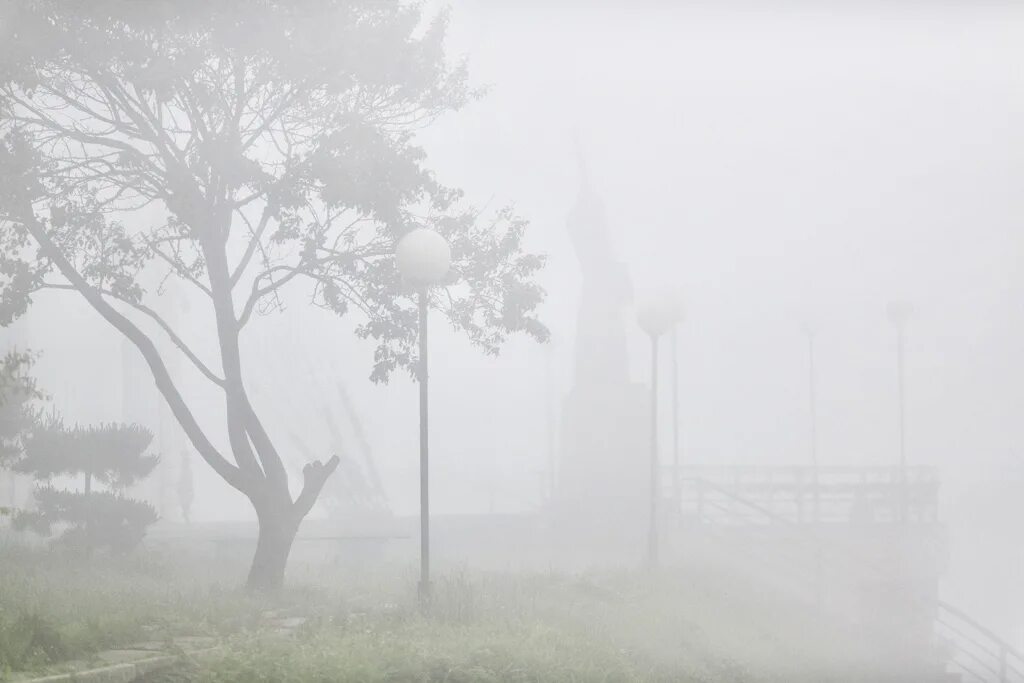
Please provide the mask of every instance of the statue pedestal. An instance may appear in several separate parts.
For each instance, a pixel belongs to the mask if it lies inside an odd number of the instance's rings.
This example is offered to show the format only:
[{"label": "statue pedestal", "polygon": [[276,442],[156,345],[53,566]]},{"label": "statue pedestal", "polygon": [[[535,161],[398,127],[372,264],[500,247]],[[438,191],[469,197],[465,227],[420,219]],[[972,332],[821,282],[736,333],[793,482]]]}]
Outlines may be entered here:
[{"label": "statue pedestal", "polygon": [[580,556],[612,563],[634,565],[642,558],[646,548],[650,499],[649,410],[648,388],[639,384],[625,383],[617,386],[589,387],[585,384],[577,385],[566,398],[563,414],[563,444],[556,496],[552,502],[554,532],[567,551],[578,551]]}]

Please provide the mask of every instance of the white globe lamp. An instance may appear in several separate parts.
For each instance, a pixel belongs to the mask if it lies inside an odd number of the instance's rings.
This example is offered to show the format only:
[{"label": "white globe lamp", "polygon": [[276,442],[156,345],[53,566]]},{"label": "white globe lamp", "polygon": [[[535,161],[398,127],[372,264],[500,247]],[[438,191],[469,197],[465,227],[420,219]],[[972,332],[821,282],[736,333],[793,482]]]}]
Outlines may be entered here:
[{"label": "white globe lamp", "polygon": [[396,251],[397,266],[402,276],[409,281],[419,286],[427,286],[437,284],[444,280],[450,270],[451,254],[448,242],[439,233],[423,228],[417,228],[404,235],[397,244]]}]

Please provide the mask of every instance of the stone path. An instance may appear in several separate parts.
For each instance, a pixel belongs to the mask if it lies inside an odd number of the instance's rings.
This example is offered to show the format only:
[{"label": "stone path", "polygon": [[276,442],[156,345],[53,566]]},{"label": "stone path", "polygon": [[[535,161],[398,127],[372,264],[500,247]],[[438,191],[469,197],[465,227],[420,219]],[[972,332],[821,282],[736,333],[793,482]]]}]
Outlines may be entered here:
[{"label": "stone path", "polygon": [[[179,637],[167,642],[138,643],[128,648],[104,651],[99,653],[87,660],[74,660],[51,668],[60,671],[42,676],[38,674],[16,673],[2,679],[11,683],[132,683],[144,677],[171,671],[187,662],[201,661],[222,651],[217,639],[201,637]],[[292,635],[307,621],[305,617],[288,615],[283,612],[270,611],[262,615],[263,626],[269,631],[281,635]]]},{"label": "stone path", "polygon": [[196,637],[174,638],[171,642],[138,643],[129,648],[104,651],[87,660],[71,661],[57,667],[62,671],[41,676],[37,674],[13,674],[4,680],[14,683],[131,683],[142,677],[169,670],[186,661],[200,659],[216,653],[220,649],[215,639]]}]

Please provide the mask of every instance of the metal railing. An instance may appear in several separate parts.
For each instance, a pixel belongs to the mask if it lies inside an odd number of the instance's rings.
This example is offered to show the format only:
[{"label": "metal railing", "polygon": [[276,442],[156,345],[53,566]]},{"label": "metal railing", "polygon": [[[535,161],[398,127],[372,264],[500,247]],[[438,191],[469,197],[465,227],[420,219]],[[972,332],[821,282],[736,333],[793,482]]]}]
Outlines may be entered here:
[{"label": "metal railing", "polygon": [[970,682],[987,683],[1024,683],[1024,656],[988,629],[960,610],[940,600],[936,624],[937,633],[944,641],[953,645],[947,654],[949,663]]},{"label": "metal railing", "polygon": [[689,466],[679,469],[680,481],[672,483],[672,470],[666,467],[663,481],[670,481],[672,496],[679,496],[681,505],[699,506],[703,501],[702,483],[714,484],[720,489],[729,491],[778,517],[797,522],[834,523],[874,523],[903,520],[914,523],[930,523],[936,521],[939,479],[934,467],[847,467],[835,466],[814,468],[809,466]]},{"label": "metal railing", "polygon": [[[810,577],[820,577],[823,564],[840,562],[845,566],[855,563],[867,575],[884,579],[886,570],[861,555],[856,548],[836,548],[833,543],[823,551],[819,540],[805,523],[812,521],[792,506],[793,498],[807,497],[807,490],[798,484],[807,481],[807,468],[754,468],[727,467],[713,468],[689,468],[679,482],[672,482],[667,498],[678,496],[676,509],[701,523],[731,527],[753,526],[758,527],[772,526],[786,530],[793,548],[812,550],[807,553],[772,553],[772,558],[761,558],[770,566],[780,567],[790,575],[800,577],[802,586],[811,585]],[[830,515],[823,515],[819,504],[817,522],[899,521],[893,499],[904,495],[892,486],[894,479],[926,485],[916,496],[907,496],[902,500],[910,501],[908,521],[933,522],[934,499],[932,491],[937,491],[937,478],[932,468],[915,468],[914,475],[904,478],[897,468],[822,468],[817,483],[823,487],[828,482],[830,494],[838,500]],[[923,608],[935,611],[934,628],[937,646],[948,667],[972,683],[1024,683],[1024,656],[1004,640],[959,609],[941,600],[926,604],[922,598],[914,598]],[[834,510],[850,509],[851,501],[863,500],[863,486],[876,494],[877,500],[890,514],[862,519],[855,515],[837,515]],[[779,506],[785,492],[792,494],[788,505]],[[714,479],[693,474],[714,474]],[[752,490],[756,494],[753,500],[746,497]]]}]

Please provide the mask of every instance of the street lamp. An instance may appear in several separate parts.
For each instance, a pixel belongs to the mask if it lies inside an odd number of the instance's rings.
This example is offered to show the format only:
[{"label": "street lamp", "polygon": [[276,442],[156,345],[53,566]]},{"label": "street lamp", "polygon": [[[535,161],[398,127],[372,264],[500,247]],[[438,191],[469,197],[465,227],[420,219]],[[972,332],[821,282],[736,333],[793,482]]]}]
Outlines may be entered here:
[{"label": "street lamp", "polygon": [[451,258],[449,245],[441,235],[430,230],[417,228],[404,235],[396,246],[396,258],[398,270],[404,279],[417,288],[419,314],[418,319],[419,362],[417,374],[419,386],[420,493],[420,509],[421,571],[419,587],[419,597],[422,605],[428,604],[430,597],[429,506],[428,396],[428,287],[441,283],[449,272]]},{"label": "street lamp", "polygon": [[897,335],[897,374],[899,423],[899,465],[901,481],[900,517],[902,522],[907,520],[907,469],[906,446],[905,393],[905,332],[906,324],[914,311],[910,303],[899,301],[892,301],[887,306],[886,311],[889,321],[894,325]]},{"label": "street lamp", "polygon": [[[810,428],[810,441],[813,495],[813,527],[815,572],[815,603],[821,610],[824,594],[824,579],[819,525],[821,521],[820,494],[820,480],[817,425],[817,381],[815,357],[815,342],[818,326],[812,321],[805,321],[802,328],[807,340],[808,364],[808,389]],[[802,518],[803,502],[800,498],[800,517]]]},{"label": "street lamp", "polygon": [[816,525],[820,520],[819,458],[818,453],[817,414],[817,393],[816,388],[817,384],[815,354],[815,338],[817,331],[815,324],[809,321],[804,323],[802,330],[806,337],[808,357],[808,390],[810,426],[810,445],[813,485],[813,519]]},{"label": "street lamp", "polygon": [[556,450],[556,423],[554,402],[555,386],[553,367],[553,357],[554,353],[553,342],[549,341],[545,349],[545,432],[547,464],[546,480],[545,485],[547,502],[549,506],[554,499],[556,486],[556,466],[555,462]]},{"label": "street lamp", "polygon": [[651,431],[650,438],[650,511],[647,562],[652,569],[658,565],[658,501],[659,497],[658,484],[658,417],[657,413],[658,379],[658,342],[660,337],[674,327],[679,319],[681,312],[678,298],[670,295],[662,295],[645,303],[637,312],[638,324],[651,339],[651,385],[650,408]]},{"label": "street lamp", "polygon": [[680,474],[679,469],[680,451],[679,376],[678,347],[678,328],[683,319],[684,313],[682,299],[678,292],[673,292],[670,299],[674,318],[670,340],[670,356],[672,369],[671,404],[673,425],[672,464],[672,490],[673,504],[678,512],[680,504]]}]

